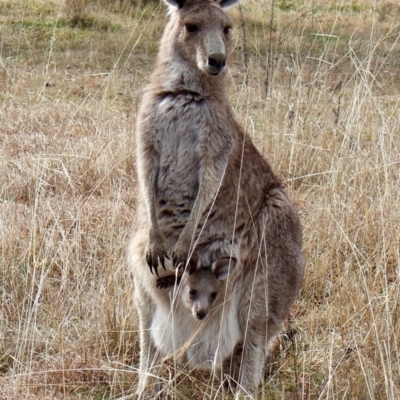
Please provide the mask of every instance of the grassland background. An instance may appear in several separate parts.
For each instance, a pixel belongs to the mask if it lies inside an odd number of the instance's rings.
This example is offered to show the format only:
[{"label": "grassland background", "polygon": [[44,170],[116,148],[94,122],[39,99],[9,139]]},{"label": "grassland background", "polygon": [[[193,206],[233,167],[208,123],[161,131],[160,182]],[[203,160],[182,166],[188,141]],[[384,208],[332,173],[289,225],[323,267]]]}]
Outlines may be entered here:
[{"label": "grassland background", "polygon": [[[136,384],[139,345],[130,278],[126,271],[125,250],[135,208],[136,185],[134,148],[135,118],[143,87],[148,80],[165,20],[165,8],[155,1],[23,0],[0,0],[0,399],[115,399],[133,392]],[[302,217],[307,268],[302,289],[285,329],[276,342],[260,393],[261,399],[400,399],[400,60],[400,6],[396,0],[281,0],[269,1],[246,0],[242,5],[244,32],[238,8],[232,8],[235,23],[233,52],[227,77],[231,102],[237,117],[285,184]],[[207,399],[216,385],[205,375],[175,371],[168,362],[164,371],[172,398]],[[232,398],[228,390],[221,388],[219,398]]]}]

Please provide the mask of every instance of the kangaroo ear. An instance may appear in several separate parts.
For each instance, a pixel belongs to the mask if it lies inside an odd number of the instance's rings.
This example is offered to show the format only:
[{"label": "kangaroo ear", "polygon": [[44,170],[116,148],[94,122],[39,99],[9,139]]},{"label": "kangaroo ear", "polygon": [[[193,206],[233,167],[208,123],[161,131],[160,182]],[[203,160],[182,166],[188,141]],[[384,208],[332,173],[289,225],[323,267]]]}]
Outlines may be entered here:
[{"label": "kangaroo ear", "polygon": [[193,253],[193,254],[187,266],[185,271],[189,276],[196,272],[197,270],[201,268],[201,261],[196,253]]},{"label": "kangaroo ear", "polygon": [[216,1],[221,7],[222,8],[228,8],[239,2],[241,0],[216,0]]},{"label": "kangaroo ear", "polygon": [[183,8],[185,1],[186,0],[164,0],[169,6],[176,7],[180,9]]},{"label": "kangaroo ear", "polygon": [[218,280],[224,280],[228,276],[229,270],[235,268],[236,261],[235,258],[228,257],[224,257],[217,260],[212,264],[211,269],[215,276]]}]

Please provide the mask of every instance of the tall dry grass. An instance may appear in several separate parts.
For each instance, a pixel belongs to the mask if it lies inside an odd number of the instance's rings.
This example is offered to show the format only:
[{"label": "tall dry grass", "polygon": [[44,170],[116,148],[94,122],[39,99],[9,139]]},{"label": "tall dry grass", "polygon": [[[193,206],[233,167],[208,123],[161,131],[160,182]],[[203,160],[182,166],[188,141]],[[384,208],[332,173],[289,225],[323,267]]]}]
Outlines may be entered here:
[{"label": "tall dry grass", "polygon": [[[134,122],[142,88],[149,76],[164,20],[163,8],[155,4],[109,9],[109,3],[89,5],[78,21],[62,1],[0,0],[0,171],[0,399],[115,399],[134,392],[137,377],[138,347],[137,327],[132,302],[132,287],[125,266],[125,249],[135,208]],[[232,104],[237,116],[283,181],[301,213],[307,267],[304,283],[285,330],[275,345],[260,394],[262,399],[399,399],[400,391],[399,285],[400,281],[400,9],[396,1],[246,1],[242,5],[247,43],[240,29],[235,31],[235,46],[228,75]],[[213,388],[221,390],[220,398],[230,398],[229,389],[221,388],[206,375],[177,371],[168,363],[164,372],[171,398],[208,398]],[[240,22],[240,12],[232,9],[237,26]]]}]

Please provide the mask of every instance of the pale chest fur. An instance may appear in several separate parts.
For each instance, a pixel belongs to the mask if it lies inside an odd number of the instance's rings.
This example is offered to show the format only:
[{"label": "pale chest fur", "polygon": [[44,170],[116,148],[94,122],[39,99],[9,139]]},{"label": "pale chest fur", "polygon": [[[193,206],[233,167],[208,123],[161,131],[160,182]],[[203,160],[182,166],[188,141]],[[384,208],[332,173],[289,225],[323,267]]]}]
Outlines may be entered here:
[{"label": "pale chest fur", "polygon": [[180,204],[187,198],[194,198],[197,194],[200,161],[203,157],[204,149],[202,143],[209,130],[206,115],[207,108],[204,100],[196,100],[195,95],[167,95],[154,103],[155,110],[154,115],[156,130],[154,139],[159,155],[159,167],[157,179],[157,198],[161,203],[167,201]]},{"label": "pale chest fur", "polygon": [[223,361],[231,355],[237,343],[241,342],[243,338],[238,319],[238,296],[235,296],[222,307],[212,313],[209,318],[201,322],[197,321],[191,316],[189,311],[182,306],[178,299],[178,305],[175,311],[166,306],[158,305],[153,317],[151,328],[151,333],[155,344],[163,356],[175,354],[180,363],[187,364],[189,368],[194,368],[208,370],[221,370]]},{"label": "pale chest fur", "polygon": [[[179,94],[165,94],[148,98],[144,107],[151,111],[141,116],[139,127],[143,124],[150,128],[151,135],[142,135],[140,141],[149,142],[156,149],[158,165],[155,187],[155,206],[157,217],[157,221],[161,231],[167,239],[169,246],[173,245],[176,237],[186,223],[199,189],[199,181],[203,166],[207,162],[208,174],[220,175],[223,169],[212,160],[221,160],[220,154],[229,154],[229,149],[233,147],[231,133],[222,134],[232,121],[209,100],[193,93],[183,93]],[[142,131],[148,132],[149,128]]]}]

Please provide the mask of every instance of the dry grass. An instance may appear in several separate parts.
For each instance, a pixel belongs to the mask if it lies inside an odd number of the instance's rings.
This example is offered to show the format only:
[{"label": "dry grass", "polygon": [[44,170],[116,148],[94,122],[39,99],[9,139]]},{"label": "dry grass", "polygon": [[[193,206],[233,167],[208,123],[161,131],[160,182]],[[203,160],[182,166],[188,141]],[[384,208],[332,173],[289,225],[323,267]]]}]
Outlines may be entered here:
[{"label": "dry grass", "polygon": [[[125,248],[135,207],[134,136],[135,115],[143,86],[150,73],[164,19],[162,6],[123,2],[123,13],[113,2],[83,2],[85,10],[71,12],[61,0],[0,0],[0,267],[0,399],[114,399],[134,391],[139,351],[130,280],[125,270]],[[232,104],[240,120],[282,179],[299,209],[304,227],[307,269],[303,287],[288,324],[295,334],[292,338],[279,337],[260,396],[264,399],[400,399],[400,94],[400,8],[396,1],[369,1],[275,0],[272,30],[270,26],[272,2],[249,0],[242,5],[246,26],[246,44],[237,28],[229,78]],[[173,398],[206,398],[212,391],[209,376],[191,375],[167,365],[164,372]],[[243,50],[247,51],[247,67],[243,63]],[[235,21],[239,23],[239,12],[234,8]],[[264,83],[268,75],[268,95]],[[225,389],[221,397],[230,398]]]}]

